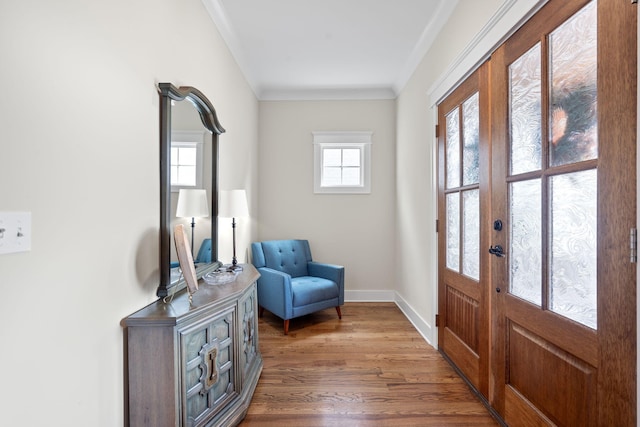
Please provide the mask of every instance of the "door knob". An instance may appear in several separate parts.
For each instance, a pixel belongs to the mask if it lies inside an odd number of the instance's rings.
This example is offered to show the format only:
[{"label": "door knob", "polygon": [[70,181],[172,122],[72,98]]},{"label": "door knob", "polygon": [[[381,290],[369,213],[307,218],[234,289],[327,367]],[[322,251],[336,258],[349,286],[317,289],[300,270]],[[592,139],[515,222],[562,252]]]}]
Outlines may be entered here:
[{"label": "door knob", "polygon": [[497,245],[495,246],[491,246],[489,249],[489,253],[498,257],[504,257],[505,255],[503,249],[501,245]]}]

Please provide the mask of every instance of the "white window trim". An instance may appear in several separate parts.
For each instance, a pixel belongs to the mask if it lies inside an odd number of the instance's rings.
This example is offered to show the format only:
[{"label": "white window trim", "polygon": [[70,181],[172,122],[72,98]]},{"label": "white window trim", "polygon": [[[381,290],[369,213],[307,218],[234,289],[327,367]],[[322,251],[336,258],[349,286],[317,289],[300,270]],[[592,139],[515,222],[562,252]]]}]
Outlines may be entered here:
[{"label": "white window trim", "polygon": [[[371,152],[372,136],[373,132],[365,131],[313,131],[314,156],[314,193],[321,194],[369,194],[371,191]],[[348,148],[355,147],[360,148],[361,156],[361,181],[362,185],[356,186],[322,186],[322,153],[324,148]]]},{"label": "white window trim", "polygon": [[171,185],[171,192],[177,192],[181,189],[200,189],[204,188],[203,184],[204,164],[204,141],[205,131],[173,131],[171,138],[171,147],[196,147],[196,183],[194,186],[176,185]]}]

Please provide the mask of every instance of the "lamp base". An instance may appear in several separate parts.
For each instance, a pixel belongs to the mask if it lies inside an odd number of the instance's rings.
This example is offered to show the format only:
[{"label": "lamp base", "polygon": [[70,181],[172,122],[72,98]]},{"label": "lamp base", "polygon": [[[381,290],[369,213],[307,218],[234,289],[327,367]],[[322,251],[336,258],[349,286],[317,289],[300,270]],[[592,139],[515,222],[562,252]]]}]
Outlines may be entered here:
[{"label": "lamp base", "polygon": [[241,265],[237,264],[226,264],[222,267],[228,271],[235,271],[240,272],[238,271],[243,271],[243,267]]}]

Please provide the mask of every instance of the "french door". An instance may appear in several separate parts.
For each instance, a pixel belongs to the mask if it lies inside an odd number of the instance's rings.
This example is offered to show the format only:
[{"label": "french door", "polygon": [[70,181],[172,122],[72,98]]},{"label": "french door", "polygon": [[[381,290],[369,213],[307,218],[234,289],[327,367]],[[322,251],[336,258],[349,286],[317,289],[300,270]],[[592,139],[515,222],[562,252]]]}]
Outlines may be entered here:
[{"label": "french door", "polygon": [[488,378],[486,374],[489,362],[489,311],[487,285],[490,279],[489,271],[486,267],[489,261],[487,252],[481,249],[489,244],[489,236],[485,229],[490,213],[489,175],[488,126],[489,121],[488,64],[484,64],[451,94],[439,107],[439,217],[444,229],[439,234],[439,328],[439,346],[480,392],[486,396],[488,389]]},{"label": "french door", "polygon": [[[439,105],[439,123],[446,128],[441,136],[439,218],[447,218],[445,230],[440,231],[439,313],[441,318],[438,345],[478,389],[509,425],[615,426],[636,425],[636,265],[631,241],[635,238],[636,192],[636,9],[629,2],[616,0],[552,0],[492,54],[489,64],[489,112],[479,112],[480,128],[488,124],[487,139],[480,139],[478,192],[480,199],[478,237],[470,236],[465,218],[465,193],[474,189],[463,182],[458,189],[447,183],[448,170],[457,162],[464,168],[464,150],[460,160],[446,151],[455,122],[450,120],[455,92]],[[481,260],[479,278],[475,283],[475,294],[463,293],[456,282],[467,283],[468,277],[446,258],[468,257],[464,245],[477,245]],[[471,331],[486,337],[489,347],[464,341]],[[464,328],[456,327],[461,312]],[[478,312],[458,308],[467,305]],[[473,369],[464,367],[473,359]],[[455,294],[464,304],[450,297]]]}]

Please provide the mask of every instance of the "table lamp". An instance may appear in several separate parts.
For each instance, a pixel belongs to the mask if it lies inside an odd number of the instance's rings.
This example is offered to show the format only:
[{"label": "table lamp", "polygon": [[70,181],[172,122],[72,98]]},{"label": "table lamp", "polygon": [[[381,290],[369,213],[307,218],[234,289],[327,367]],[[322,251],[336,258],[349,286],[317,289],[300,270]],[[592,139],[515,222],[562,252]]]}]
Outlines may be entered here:
[{"label": "table lamp", "polygon": [[191,251],[193,257],[194,245],[194,239],[195,217],[208,217],[209,214],[206,190],[202,189],[180,189],[179,192],[176,213],[176,217],[189,218],[187,217],[192,217],[191,228]]},{"label": "table lamp", "polygon": [[233,242],[233,253],[232,264],[229,268],[229,270],[242,270],[241,266],[237,265],[236,250],[236,237],[235,230],[236,226],[235,217],[245,217],[249,216],[246,191],[242,189],[237,190],[222,190],[220,193],[219,217],[232,218]]}]

